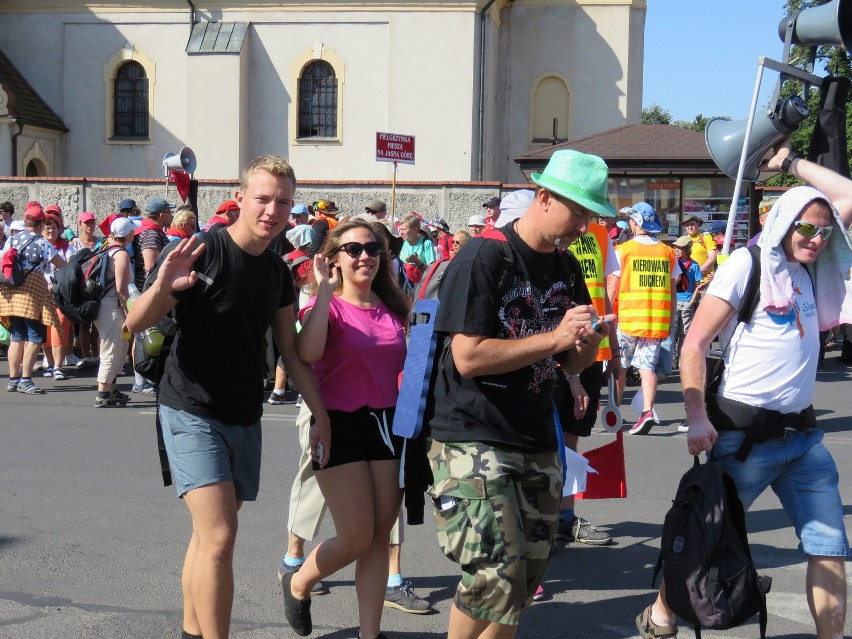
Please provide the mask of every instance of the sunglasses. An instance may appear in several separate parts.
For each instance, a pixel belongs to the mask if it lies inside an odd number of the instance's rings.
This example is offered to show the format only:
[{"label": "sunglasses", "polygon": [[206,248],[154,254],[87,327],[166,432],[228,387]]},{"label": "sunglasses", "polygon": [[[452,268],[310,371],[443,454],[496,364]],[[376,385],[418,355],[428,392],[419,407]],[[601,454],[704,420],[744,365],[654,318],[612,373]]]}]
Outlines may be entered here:
[{"label": "sunglasses", "polygon": [[459,246],[461,242],[453,240],[452,243],[453,246]]},{"label": "sunglasses", "polygon": [[800,221],[795,221],[794,226],[799,234],[808,239],[814,238],[818,233],[824,241],[828,240],[832,233],[833,229],[832,225],[825,226],[821,226],[806,222]]},{"label": "sunglasses", "polygon": [[375,257],[379,256],[382,250],[382,243],[377,241],[372,241],[365,244],[358,242],[348,242],[341,245],[337,248],[335,252],[342,251],[352,258],[357,259],[366,251],[367,255],[371,257]]}]

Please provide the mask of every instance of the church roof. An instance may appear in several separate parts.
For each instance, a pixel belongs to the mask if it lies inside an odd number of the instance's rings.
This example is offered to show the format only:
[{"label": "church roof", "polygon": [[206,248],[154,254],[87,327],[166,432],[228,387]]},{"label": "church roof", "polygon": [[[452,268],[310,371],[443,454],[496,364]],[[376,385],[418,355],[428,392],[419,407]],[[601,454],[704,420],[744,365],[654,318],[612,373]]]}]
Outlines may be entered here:
[{"label": "church roof", "polygon": [[703,134],[673,125],[649,125],[635,124],[621,126],[581,138],[541,148],[520,156],[515,160],[522,170],[536,170],[544,167],[553,153],[561,149],[571,149],[600,156],[605,160],[612,170],[639,168],[650,170],[663,170],[716,169],[706,145]]},{"label": "church roof", "polygon": [[0,85],[10,97],[8,108],[12,117],[19,118],[24,124],[64,132],[68,131],[62,120],[38,94],[0,49]]}]

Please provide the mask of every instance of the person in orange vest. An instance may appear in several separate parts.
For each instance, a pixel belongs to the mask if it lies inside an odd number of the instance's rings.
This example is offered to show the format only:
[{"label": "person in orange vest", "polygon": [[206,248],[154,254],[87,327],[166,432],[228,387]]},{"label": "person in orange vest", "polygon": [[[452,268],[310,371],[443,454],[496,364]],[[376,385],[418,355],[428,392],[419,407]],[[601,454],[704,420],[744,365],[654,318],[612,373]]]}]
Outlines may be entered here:
[{"label": "person in orange vest", "polygon": [[612,275],[611,287],[618,292],[618,341],[624,369],[620,373],[618,381],[618,397],[622,395],[626,379],[626,367],[632,365],[639,370],[644,403],[641,417],[628,432],[632,435],[645,435],[658,423],[653,408],[657,385],[655,369],[659,357],[661,341],[670,335],[676,297],[675,284],[680,271],[673,249],[656,238],[654,234],[662,231],[662,225],[653,207],[644,201],[633,205],[629,220],[633,239],[615,248],[620,269]]},{"label": "person in orange vest", "polygon": [[[610,333],[601,340],[595,363],[578,374],[557,376],[554,386],[554,403],[562,428],[565,446],[577,452],[579,437],[589,437],[596,420],[598,405],[604,380],[610,375],[619,376],[621,370],[620,353],[617,343],[617,327],[614,321],[610,326]],[[589,222],[587,233],[580,237],[569,246],[569,250],[579,261],[595,312],[600,316],[613,314],[611,300],[607,291],[607,277],[619,269],[615,253],[606,225],[598,222]],[[586,520],[577,516],[574,511],[574,496],[568,496],[561,499],[557,538],[570,542],[577,542],[589,545],[599,546],[612,544],[612,536],[597,529]],[[606,361],[606,377],[603,369]]]}]

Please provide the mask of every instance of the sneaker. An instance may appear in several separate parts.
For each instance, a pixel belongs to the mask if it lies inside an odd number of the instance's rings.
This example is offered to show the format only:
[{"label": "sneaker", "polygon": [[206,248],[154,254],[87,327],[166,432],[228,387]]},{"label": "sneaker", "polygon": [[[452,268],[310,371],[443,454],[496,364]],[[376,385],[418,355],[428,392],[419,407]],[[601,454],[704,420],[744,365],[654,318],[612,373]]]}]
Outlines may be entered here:
[{"label": "sneaker", "polygon": [[122,408],[126,406],[126,401],[111,395],[107,397],[96,396],[94,407],[99,408]]},{"label": "sneaker", "polygon": [[410,582],[405,582],[400,586],[388,588],[387,587],[383,606],[397,609],[412,614],[425,614],[431,611],[431,604],[426,600],[418,596],[414,593]]},{"label": "sneaker", "polygon": [[648,434],[654,425],[658,424],[654,416],[653,409],[643,414],[637,422],[633,425],[627,433],[631,435],[643,435]]},{"label": "sneaker", "polygon": [[49,368],[48,363],[46,357],[44,357],[34,365],[33,370],[35,372],[41,371]]},{"label": "sneaker", "polygon": [[533,601],[540,601],[544,599],[545,597],[545,591],[542,585],[539,585],[533,596]]},{"label": "sneaker", "polygon": [[612,543],[612,537],[606,533],[595,528],[587,520],[577,517],[569,522],[559,520],[556,537],[571,542],[578,542],[596,546],[608,545]]},{"label": "sneaker", "polygon": [[131,392],[136,393],[143,394],[151,396],[156,395],[156,390],[154,386],[148,383],[144,383],[140,385],[133,384],[131,388]]},{"label": "sneaker", "polygon": [[296,633],[301,636],[306,636],[312,634],[312,622],[310,609],[311,605],[311,601],[310,597],[306,599],[298,599],[292,594],[291,589],[292,572],[285,572],[282,579],[282,591],[285,609],[285,616],[289,624]]},{"label": "sneaker", "polygon": [[64,358],[63,362],[63,366],[72,367],[72,368],[81,369],[85,367],[87,363],[83,360],[79,359],[76,355],[72,353]]},{"label": "sneaker", "polygon": [[[329,593],[329,589],[322,581],[318,581],[312,588],[310,592],[310,596],[325,595]],[[284,575],[289,572],[294,572],[298,571],[298,567],[294,568],[281,564],[278,569],[277,576],[279,582],[283,582]]]},{"label": "sneaker", "polygon": [[16,380],[9,380],[9,381],[6,388],[7,392],[16,392],[20,381]]},{"label": "sneaker", "polygon": [[677,426],[677,431],[680,433],[684,433],[688,432],[689,428],[689,424],[686,420]]},{"label": "sneaker", "polygon": [[53,375],[53,371],[54,369],[50,367],[45,367],[43,370],[42,376],[46,378],[52,377]]},{"label": "sneaker", "polygon": [[131,401],[131,397],[124,393],[120,392],[116,390],[110,391],[110,398],[120,401],[126,402]]},{"label": "sneaker", "polygon": [[281,393],[274,391],[270,394],[268,401],[269,404],[274,405],[289,405],[296,404],[300,396],[297,391],[288,391]]},{"label": "sneaker", "polygon": [[53,376],[54,380],[61,381],[67,380],[67,376],[63,373],[62,369],[57,367],[53,371]]}]

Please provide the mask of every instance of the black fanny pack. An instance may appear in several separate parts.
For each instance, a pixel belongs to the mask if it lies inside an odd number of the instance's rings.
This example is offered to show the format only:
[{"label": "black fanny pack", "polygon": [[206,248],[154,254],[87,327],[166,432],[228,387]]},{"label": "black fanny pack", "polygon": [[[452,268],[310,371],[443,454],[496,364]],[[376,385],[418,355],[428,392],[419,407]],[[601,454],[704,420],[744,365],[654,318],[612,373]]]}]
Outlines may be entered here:
[{"label": "black fanny pack", "polygon": [[816,426],[815,414],[812,405],[797,413],[782,413],[778,411],[757,407],[724,397],[714,392],[707,392],[706,397],[707,416],[717,431],[744,430],[747,435],[735,456],[740,462],[745,460],[754,444],[759,444],[774,439],[783,438],[787,430],[792,429],[800,432]]}]

